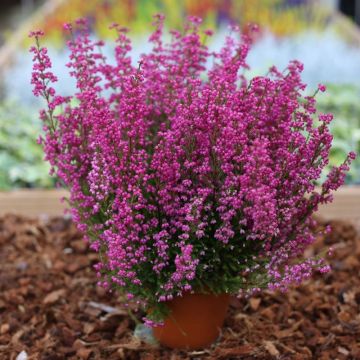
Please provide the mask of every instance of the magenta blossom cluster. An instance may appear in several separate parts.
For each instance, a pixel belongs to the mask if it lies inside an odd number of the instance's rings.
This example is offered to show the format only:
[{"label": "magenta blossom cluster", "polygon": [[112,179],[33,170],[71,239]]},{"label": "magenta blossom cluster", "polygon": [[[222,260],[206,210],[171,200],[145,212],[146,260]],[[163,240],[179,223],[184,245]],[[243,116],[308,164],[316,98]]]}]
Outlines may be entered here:
[{"label": "magenta blossom cluster", "polygon": [[153,46],[150,53],[142,55],[138,64],[133,63],[130,55],[131,45],[126,30],[116,25],[111,26],[117,34],[114,62],[107,60],[100,50],[104,42],[91,40],[84,20],[78,20],[74,33],[70,23],[65,26],[69,34],[70,61],[67,65],[77,84],[77,91],[71,98],[57,95],[51,84],[58,81],[51,71],[51,63],[46,49],[39,44],[40,31],[32,33],[37,45],[31,48],[34,58],[32,82],[35,95],[47,99],[47,108],[41,112],[45,134],[41,141],[53,171],[71,191],[70,201],[73,218],[100,256],[100,261],[96,267],[102,286],[122,291],[128,298],[152,309],[150,316],[155,317],[162,303],[187,291],[237,292],[267,288],[284,289],[293,282],[297,283],[310,276],[314,268],[324,271],[328,269],[321,258],[299,260],[307,246],[314,241],[312,215],[320,205],[332,201],[331,193],[341,185],[355,155],[351,152],[341,166],[334,167],[322,185],[318,182],[323,168],[327,165],[332,139],[329,129],[332,114],[322,114],[316,118],[316,92],[326,90],[321,84],[312,97],[303,95],[305,87],[301,80],[302,63],[293,60],[282,73],[272,66],[268,75],[247,79],[244,74],[247,68],[246,59],[251,43],[251,31],[242,36],[234,26],[219,52],[211,52],[204,43],[211,31],[200,31],[200,18],[190,17],[182,31],[172,31],[169,43],[163,43],[164,17],[158,14],[155,18],[155,30],[149,40]]}]

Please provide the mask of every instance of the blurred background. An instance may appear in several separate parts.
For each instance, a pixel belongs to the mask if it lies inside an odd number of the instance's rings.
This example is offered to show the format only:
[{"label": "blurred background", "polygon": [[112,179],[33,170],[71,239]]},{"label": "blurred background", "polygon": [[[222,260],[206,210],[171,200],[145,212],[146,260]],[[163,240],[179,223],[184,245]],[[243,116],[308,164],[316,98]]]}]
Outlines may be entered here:
[{"label": "blurred background", "polygon": [[[167,28],[179,28],[187,15],[197,15],[203,18],[204,28],[217,29],[216,34],[209,45],[213,48],[219,48],[230,24],[236,23],[244,28],[250,21],[259,24],[260,31],[248,60],[251,67],[248,76],[264,74],[272,64],[284,69],[290,60],[297,59],[304,63],[303,79],[308,85],[307,91],[312,94],[319,83],[327,84],[328,92],[318,95],[319,112],[334,112],[335,119],[332,125],[334,145],[331,155],[331,164],[339,164],[350,150],[360,152],[360,0],[183,0],[17,0],[1,0],[0,5],[0,191],[22,188],[53,188],[56,182],[48,176],[48,166],[43,160],[42,151],[36,140],[42,128],[37,116],[41,102],[33,97],[30,84],[31,58],[28,49],[31,44],[27,36],[30,29],[43,29],[46,35],[44,42],[49,48],[55,73],[59,78],[58,89],[65,95],[73,90],[74,84],[67,74],[65,39],[62,28],[63,23],[82,17],[88,18],[94,37],[112,39],[108,26],[115,21],[131,29],[130,35],[134,42],[134,58],[147,49],[147,38],[151,30],[152,14],[163,12],[166,16]],[[348,184],[360,184],[360,158],[358,157],[347,179]],[[111,44],[105,50],[111,58]]]}]

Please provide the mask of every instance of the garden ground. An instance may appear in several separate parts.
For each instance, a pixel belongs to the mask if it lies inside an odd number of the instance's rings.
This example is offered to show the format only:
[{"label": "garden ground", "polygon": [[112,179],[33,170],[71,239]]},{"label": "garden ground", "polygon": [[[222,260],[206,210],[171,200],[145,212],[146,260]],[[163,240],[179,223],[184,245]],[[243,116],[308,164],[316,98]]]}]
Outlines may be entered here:
[{"label": "garden ground", "polygon": [[65,359],[141,359],[145,360],[170,359],[317,359],[360,359],[360,235],[353,226],[345,222],[331,222],[333,229],[331,234],[318,239],[306,255],[312,255],[325,245],[334,247],[334,254],[328,259],[333,269],[331,273],[315,276],[301,286],[295,287],[285,294],[267,292],[246,300],[233,299],[221,338],[213,348],[200,351],[173,351],[144,344],[132,336],[135,323],[117,297],[96,286],[96,276],[90,265],[96,263],[97,255],[89,251],[80,234],[69,219],[59,218],[32,219],[8,214],[0,219],[0,359],[15,359],[22,352],[22,359],[42,359],[46,360]]}]

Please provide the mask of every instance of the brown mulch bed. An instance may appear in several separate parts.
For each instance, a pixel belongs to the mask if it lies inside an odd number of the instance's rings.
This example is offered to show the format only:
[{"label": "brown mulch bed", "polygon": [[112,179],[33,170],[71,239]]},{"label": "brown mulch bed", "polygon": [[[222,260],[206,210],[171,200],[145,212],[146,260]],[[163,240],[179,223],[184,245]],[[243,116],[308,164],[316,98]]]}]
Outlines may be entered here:
[{"label": "brown mulch bed", "polygon": [[310,281],[283,294],[267,292],[246,300],[233,300],[221,339],[213,348],[201,351],[183,352],[147,345],[132,336],[135,324],[115,294],[108,294],[96,285],[96,277],[91,265],[95,263],[97,256],[88,250],[79,233],[71,222],[63,218],[31,219],[9,215],[0,219],[0,359],[49,359],[142,359],[146,360],[169,359],[339,359],[360,359],[360,238],[353,226],[342,222],[332,222],[333,232],[325,238],[319,238],[308,254],[314,253],[323,246],[333,246],[334,254],[329,260],[333,268],[332,272],[322,276],[317,274]]}]

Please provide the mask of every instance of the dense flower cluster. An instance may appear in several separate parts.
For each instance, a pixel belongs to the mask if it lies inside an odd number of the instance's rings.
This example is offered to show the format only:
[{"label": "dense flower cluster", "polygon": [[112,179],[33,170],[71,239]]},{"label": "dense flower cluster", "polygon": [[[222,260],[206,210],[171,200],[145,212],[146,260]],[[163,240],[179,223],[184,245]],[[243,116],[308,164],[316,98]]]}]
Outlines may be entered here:
[{"label": "dense flower cluster", "polygon": [[[35,95],[44,97],[49,107],[40,113],[44,123],[45,137],[41,140],[52,169],[71,191],[70,201],[73,217],[102,259],[96,267],[103,286],[124,292],[128,298],[153,309],[152,316],[156,317],[157,304],[170,299],[184,291],[207,289],[217,292],[255,291],[261,288],[284,289],[291,283],[309,277],[313,269],[328,270],[322,259],[297,260],[314,240],[312,215],[319,205],[331,201],[331,192],[340,186],[355,154],[350,153],[341,166],[334,168],[319,189],[315,186],[328,159],[332,138],[328,128],[333,116],[325,113],[315,120],[315,96],[302,96],[305,86],[301,81],[302,64],[293,60],[283,73],[272,67],[267,75],[247,80],[243,74],[251,41],[251,31],[241,35],[235,26],[219,52],[211,53],[202,40],[212,33],[199,31],[201,20],[194,17],[189,19],[183,32],[172,31],[170,44],[163,44],[163,17],[158,15],[155,22],[156,29],[149,40],[153,45],[152,51],[142,56],[138,65],[133,64],[129,55],[131,44],[124,28],[114,25],[117,36],[114,63],[109,62],[100,51],[104,43],[90,39],[84,20],[78,20],[75,37],[71,25],[65,25],[72,37],[68,44],[71,53],[68,65],[72,76],[76,79],[78,92],[72,97],[60,97],[50,85],[56,81],[46,49],[39,45],[39,32],[32,33],[38,44],[30,49],[34,55],[33,85]],[[324,91],[325,87],[320,84],[317,90]]]}]

